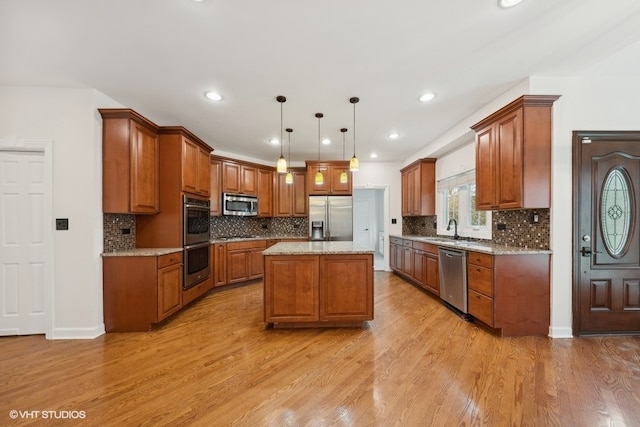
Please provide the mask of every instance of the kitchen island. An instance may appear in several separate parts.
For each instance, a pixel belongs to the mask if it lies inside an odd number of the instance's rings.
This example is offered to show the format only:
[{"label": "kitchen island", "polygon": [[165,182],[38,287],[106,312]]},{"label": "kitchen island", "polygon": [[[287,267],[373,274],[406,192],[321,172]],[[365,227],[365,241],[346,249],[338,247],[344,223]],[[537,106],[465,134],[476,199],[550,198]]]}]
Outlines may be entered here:
[{"label": "kitchen island", "polygon": [[275,326],[298,327],[357,326],[368,320],[373,320],[373,250],[357,246],[352,242],[281,242],[263,251],[264,261],[264,321]]}]

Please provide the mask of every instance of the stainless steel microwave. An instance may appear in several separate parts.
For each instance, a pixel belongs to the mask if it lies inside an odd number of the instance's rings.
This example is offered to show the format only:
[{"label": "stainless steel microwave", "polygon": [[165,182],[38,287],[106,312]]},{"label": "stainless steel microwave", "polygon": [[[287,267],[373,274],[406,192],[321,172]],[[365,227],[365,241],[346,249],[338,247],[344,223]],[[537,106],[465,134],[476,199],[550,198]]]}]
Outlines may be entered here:
[{"label": "stainless steel microwave", "polygon": [[248,216],[257,216],[258,212],[258,200],[257,196],[223,193],[223,215]]}]

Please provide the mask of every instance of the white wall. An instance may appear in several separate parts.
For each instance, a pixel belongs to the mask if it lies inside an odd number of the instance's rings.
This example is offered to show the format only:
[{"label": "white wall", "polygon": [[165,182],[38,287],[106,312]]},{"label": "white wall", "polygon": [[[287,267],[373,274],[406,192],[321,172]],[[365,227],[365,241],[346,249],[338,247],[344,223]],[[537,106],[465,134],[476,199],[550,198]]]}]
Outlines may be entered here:
[{"label": "white wall", "polygon": [[53,231],[53,247],[54,251],[51,306],[48,338],[91,338],[104,333],[102,302],[102,282],[100,254],[102,250],[101,173],[101,121],[95,109],[99,106],[121,106],[93,89],[79,89],[0,87],[0,136],[9,140],[17,138],[53,139],[53,218],[69,218],[69,231]]}]

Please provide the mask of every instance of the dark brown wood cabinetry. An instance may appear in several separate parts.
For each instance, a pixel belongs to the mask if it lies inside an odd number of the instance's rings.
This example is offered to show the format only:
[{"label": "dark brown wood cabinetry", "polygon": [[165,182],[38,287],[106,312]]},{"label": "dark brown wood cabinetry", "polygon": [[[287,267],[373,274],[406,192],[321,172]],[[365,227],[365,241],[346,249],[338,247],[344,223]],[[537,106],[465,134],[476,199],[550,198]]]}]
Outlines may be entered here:
[{"label": "dark brown wood cabinetry", "polygon": [[261,169],[257,169],[258,178],[258,216],[263,217],[272,217],[273,215],[275,176],[276,173],[272,170],[259,168]]},{"label": "dark brown wood cabinetry", "polygon": [[226,243],[215,243],[211,245],[211,261],[210,261],[212,281],[212,286],[215,287],[223,286],[227,284],[227,255],[226,257],[227,249]]},{"label": "dark brown wood cabinetry", "polygon": [[[307,193],[310,195],[352,195],[352,174],[349,170],[349,161],[310,161],[306,161],[307,169]],[[315,184],[315,176],[318,171],[324,175],[323,184]],[[340,182],[340,175],[344,170],[347,174],[348,179],[346,183]]]},{"label": "dark brown wood cabinetry", "polygon": [[302,168],[292,168],[293,179],[293,183],[288,185],[285,181],[287,175],[278,173],[275,179],[276,183],[275,188],[275,203],[274,216],[279,217],[305,217],[308,213],[308,202],[306,192],[306,169]]},{"label": "dark brown wood cabinetry", "polygon": [[103,305],[105,328],[107,332],[121,332],[148,331],[155,324],[163,320],[180,309],[183,305],[182,292],[182,252],[178,252],[159,256],[108,256],[103,258]]},{"label": "dark brown wood cabinetry", "polygon": [[408,280],[439,296],[438,255],[438,247],[432,244],[394,237],[390,237],[390,266],[392,270],[404,278]]},{"label": "dark brown wood cabinetry", "polygon": [[546,208],[550,208],[551,163],[552,105],[560,96],[546,95],[524,95],[471,127],[476,133],[476,209],[481,210],[492,210]]},{"label": "dark brown wood cabinetry", "polygon": [[158,127],[147,119],[130,109],[99,109],[103,122],[103,143],[102,147],[103,165],[103,213],[113,213],[154,214],[159,211],[159,148]]},{"label": "dark brown wood cabinetry", "polygon": [[305,323],[317,325],[360,322],[373,319],[373,266],[372,255],[348,254],[350,255],[291,255],[265,256],[265,323]]},{"label": "dark brown wood cabinetry", "polygon": [[210,210],[211,216],[220,216],[222,212],[222,161],[212,159],[210,165]]},{"label": "dark brown wood cabinetry", "polygon": [[222,163],[222,192],[227,193],[253,195],[258,195],[258,169],[254,166],[246,164],[224,160]]},{"label": "dark brown wood cabinetry", "polygon": [[[209,197],[210,193],[210,158],[211,150],[206,148],[195,142],[187,136],[182,135],[182,190],[185,192],[205,197]],[[163,128],[163,133],[167,132],[167,128]],[[180,131],[176,128],[175,132]]]},{"label": "dark brown wood cabinetry", "polygon": [[227,243],[226,259],[227,263],[226,273],[227,277],[227,284],[238,283],[263,277],[264,269],[262,252],[266,247],[266,240],[253,240],[251,241],[245,241],[231,242]]},{"label": "dark brown wood cabinetry", "polygon": [[401,196],[402,202],[402,216],[420,216],[435,215],[436,184],[435,179],[435,167],[436,159],[432,158],[423,158],[407,166],[401,170],[402,178],[402,191]]},{"label": "dark brown wood cabinetry", "polygon": [[536,335],[545,336],[549,334],[550,314],[550,256],[546,254],[492,255],[469,251],[467,272],[468,286],[468,310],[477,320],[494,329],[502,336],[521,336]]}]

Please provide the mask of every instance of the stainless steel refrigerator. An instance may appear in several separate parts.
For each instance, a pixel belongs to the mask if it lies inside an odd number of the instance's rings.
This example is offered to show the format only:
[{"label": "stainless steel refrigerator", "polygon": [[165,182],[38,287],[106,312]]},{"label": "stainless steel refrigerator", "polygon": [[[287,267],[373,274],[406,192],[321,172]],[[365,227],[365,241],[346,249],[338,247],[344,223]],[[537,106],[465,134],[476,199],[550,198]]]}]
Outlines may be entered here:
[{"label": "stainless steel refrigerator", "polygon": [[353,204],[351,196],[309,196],[309,239],[313,241],[315,240],[338,241],[353,241]]}]

